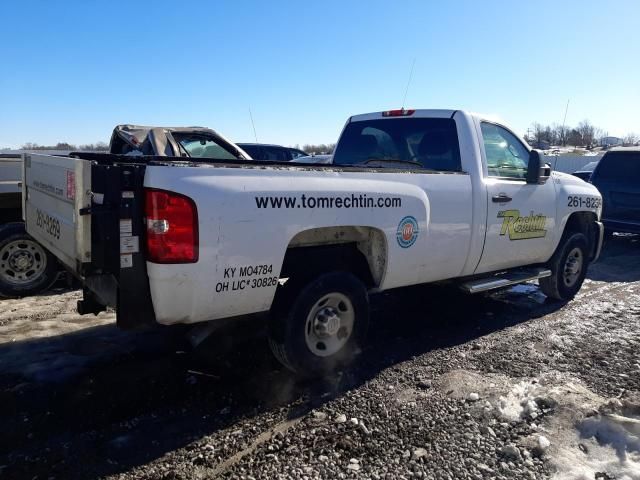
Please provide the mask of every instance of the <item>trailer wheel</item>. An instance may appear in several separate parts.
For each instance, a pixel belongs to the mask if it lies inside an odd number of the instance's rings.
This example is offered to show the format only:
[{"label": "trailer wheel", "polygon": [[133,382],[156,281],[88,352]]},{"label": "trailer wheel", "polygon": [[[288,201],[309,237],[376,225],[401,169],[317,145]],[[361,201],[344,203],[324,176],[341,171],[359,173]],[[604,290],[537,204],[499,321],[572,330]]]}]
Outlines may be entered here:
[{"label": "trailer wheel", "polygon": [[589,248],[588,241],[585,235],[581,233],[575,233],[568,236],[563,243],[554,254],[548,264],[552,272],[551,276],[539,280],[539,284],[542,291],[547,297],[557,300],[571,300],[577,293],[580,289],[585,278],[589,262]]},{"label": "trailer wheel", "polygon": [[346,272],[333,272],[323,274],[302,285],[288,284],[278,294],[272,313],[269,338],[271,349],[278,360],[286,367],[296,373],[305,376],[320,376],[345,366],[350,363],[358,352],[367,330],[369,321],[369,306],[367,290],[362,282],[353,274]]},{"label": "trailer wheel", "polygon": [[56,279],[58,274],[57,263],[55,259],[49,252],[26,233],[23,223],[15,223],[4,224],[0,229],[0,295],[10,297],[29,296],[40,292],[51,286]]}]

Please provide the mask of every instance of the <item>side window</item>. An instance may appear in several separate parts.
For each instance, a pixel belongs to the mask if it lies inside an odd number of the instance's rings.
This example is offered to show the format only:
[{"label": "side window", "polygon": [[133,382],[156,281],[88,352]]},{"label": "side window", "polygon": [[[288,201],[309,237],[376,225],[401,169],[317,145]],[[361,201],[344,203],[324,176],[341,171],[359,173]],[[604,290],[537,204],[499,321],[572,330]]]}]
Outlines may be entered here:
[{"label": "side window", "polygon": [[307,155],[306,153],[300,150],[296,149],[289,149],[289,151],[291,155],[291,159],[296,159]]},{"label": "side window", "polygon": [[240,145],[240,146],[252,159],[257,160],[264,160],[260,147],[259,147],[255,145]]},{"label": "side window", "polygon": [[289,161],[290,159],[289,155],[286,149],[278,147],[263,147],[263,151],[265,152],[265,156],[264,160],[273,161]]},{"label": "side window", "polygon": [[529,153],[525,146],[510,132],[504,128],[497,125],[482,122],[481,126],[489,176],[518,179],[525,179],[527,171]]}]

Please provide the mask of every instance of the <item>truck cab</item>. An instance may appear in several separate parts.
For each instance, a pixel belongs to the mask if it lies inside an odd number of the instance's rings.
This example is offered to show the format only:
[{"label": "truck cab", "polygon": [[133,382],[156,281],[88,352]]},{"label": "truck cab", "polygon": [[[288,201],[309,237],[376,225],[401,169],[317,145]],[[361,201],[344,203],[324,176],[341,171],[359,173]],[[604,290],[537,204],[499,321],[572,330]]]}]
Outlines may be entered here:
[{"label": "truck cab", "polygon": [[[415,164],[415,170],[439,172],[438,183],[452,188],[433,189],[434,176],[421,177],[422,187],[430,200],[447,207],[431,210],[429,220],[431,251],[441,253],[443,260],[443,275],[455,277],[476,275],[531,264],[543,264],[555,252],[571,213],[586,209],[586,197],[590,200],[585,222],[591,225],[597,220],[600,209],[599,193],[595,189],[559,172],[552,172],[549,166],[543,164],[541,155],[531,149],[524,140],[498,119],[456,110],[397,110],[351,117],[347,122],[336,148],[333,160],[334,165],[398,166]],[[585,198],[583,209],[569,200],[574,197]],[[595,225],[596,232],[589,232],[595,246],[598,242],[599,227]],[[459,176],[464,177],[465,188],[457,186]]]}]

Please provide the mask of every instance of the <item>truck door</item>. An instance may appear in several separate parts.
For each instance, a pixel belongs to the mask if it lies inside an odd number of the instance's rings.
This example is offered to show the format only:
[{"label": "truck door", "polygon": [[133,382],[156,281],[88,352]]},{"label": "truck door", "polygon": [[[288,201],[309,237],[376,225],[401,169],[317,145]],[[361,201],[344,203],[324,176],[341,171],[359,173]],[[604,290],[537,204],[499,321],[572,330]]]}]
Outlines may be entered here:
[{"label": "truck door", "polygon": [[513,267],[545,262],[552,255],[555,244],[556,205],[555,186],[551,178],[543,184],[527,184],[525,180],[529,155],[529,150],[516,135],[500,125],[481,121],[478,127],[484,149],[484,171],[488,205],[484,248],[476,273],[490,272]]}]

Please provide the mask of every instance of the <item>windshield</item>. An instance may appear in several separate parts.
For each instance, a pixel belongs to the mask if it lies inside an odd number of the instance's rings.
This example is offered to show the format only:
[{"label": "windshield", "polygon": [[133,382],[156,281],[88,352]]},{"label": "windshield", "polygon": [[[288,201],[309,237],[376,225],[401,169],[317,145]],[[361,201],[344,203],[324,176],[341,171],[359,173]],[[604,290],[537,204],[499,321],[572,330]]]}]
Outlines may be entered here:
[{"label": "windshield", "polygon": [[370,164],[374,161],[406,162],[419,165],[426,169],[444,171],[461,171],[461,165],[459,147],[455,121],[448,118],[394,118],[390,119],[380,119],[352,122],[347,125],[336,148],[333,163],[339,165]]},{"label": "windshield", "polygon": [[598,162],[590,162],[581,168],[581,171],[585,171],[592,172],[595,168],[597,166]]},{"label": "windshield", "polygon": [[173,133],[173,136],[179,144],[181,148],[181,154],[184,156],[199,158],[207,158],[225,160],[234,160],[240,157],[226,148],[230,147],[219,144],[211,137],[204,135],[200,135]]}]

